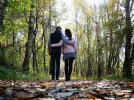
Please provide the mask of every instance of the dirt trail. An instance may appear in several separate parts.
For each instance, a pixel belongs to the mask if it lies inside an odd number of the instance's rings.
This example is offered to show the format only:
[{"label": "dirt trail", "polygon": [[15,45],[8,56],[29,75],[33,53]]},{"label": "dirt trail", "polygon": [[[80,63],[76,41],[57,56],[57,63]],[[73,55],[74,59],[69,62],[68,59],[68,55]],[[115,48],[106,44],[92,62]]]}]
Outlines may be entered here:
[{"label": "dirt trail", "polygon": [[29,100],[90,100],[88,99],[97,100],[121,100],[119,99],[128,100],[134,100],[134,82],[126,82],[108,81],[71,81],[67,82],[63,81],[41,81],[37,82],[29,81],[31,82],[21,81],[0,81],[0,100],[24,100],[28,99]]}]

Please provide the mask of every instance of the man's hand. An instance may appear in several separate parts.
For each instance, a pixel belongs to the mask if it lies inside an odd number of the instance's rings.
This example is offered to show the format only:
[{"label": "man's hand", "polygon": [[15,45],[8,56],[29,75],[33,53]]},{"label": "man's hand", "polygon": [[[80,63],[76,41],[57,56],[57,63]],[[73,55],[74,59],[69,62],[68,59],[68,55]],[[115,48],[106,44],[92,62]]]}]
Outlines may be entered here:
[{"label": "man's hand", "polygon": [[72,46],[74,46],[75,41],[67,41],[68,44]]}]

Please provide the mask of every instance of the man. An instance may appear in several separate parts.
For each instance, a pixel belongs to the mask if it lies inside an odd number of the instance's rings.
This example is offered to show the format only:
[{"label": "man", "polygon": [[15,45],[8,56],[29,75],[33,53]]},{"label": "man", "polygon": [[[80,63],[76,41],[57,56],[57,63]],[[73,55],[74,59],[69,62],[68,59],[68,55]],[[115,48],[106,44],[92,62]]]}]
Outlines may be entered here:
[{"label": "man", "polygon": [[55,44],[60,42],[62,39],[64,43],[72,45],[75,43],[73,42],[68,42],[68,41],[62,33],[62,30],[60,26],[57,26],[54,33],[51,34],[48,42],[49,50],[49,54],[51,58],[50,63],[50,73],[53,81],[54,80],[55,80],[56,77],[56,80],[59,80],[60,70],[60,64],[61,50],[61,46],[59,47],[50,47],[51,44]]}]

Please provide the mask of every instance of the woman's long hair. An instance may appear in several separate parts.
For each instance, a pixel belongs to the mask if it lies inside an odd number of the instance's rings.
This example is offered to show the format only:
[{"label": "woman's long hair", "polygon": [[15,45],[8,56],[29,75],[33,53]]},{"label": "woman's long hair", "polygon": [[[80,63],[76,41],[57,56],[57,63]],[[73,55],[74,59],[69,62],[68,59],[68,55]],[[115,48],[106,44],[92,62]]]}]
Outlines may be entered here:
[{"label": "woman's long hair", "polygon": [[69,36],[69,40],[72,40],[72,34],[70,30],[71,29],[67,29],[65,30],[65,34],[68,38]]}]

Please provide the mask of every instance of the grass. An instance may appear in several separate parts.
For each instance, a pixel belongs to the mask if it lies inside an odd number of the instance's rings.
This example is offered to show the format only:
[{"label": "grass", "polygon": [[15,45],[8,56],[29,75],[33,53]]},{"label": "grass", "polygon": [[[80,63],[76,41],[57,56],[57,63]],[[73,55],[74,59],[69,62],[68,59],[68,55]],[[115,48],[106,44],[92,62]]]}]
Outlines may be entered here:
[{"label": "grass", "polygon": [[134,76],[129,78],[125,78],[120,76],[106,76],[108,77],[103,77],[100,79],[99,79],[96,77],[87,77],[89,78],[83,77],[71,77],[75,80],[101,80],[99,81],[104,80],[118,81],[134,81]]},{"label": "grass", "polygon": [[[46,80],[50,80],[50,76],[48,74],[48,76],[44,73],[46,72],[42,72],[38,73],[32,72],[28,74],[25,74],[20,71],[12,69],[8,69],[3,66],[0,66],[0,80],[18,80],[29,81],[33,81]],[[134,81],[134,77],[128,78],[124,78],[117,76],[111,76],[107,77],[103,77],[102,80],[109,80],[124,81]],[[97,77],[91,77],[87,78],[83,77],[78,77],[72,76],[72,79],[75,80],[98,80]]]},{"label": "grass", "polygon": [[109,76],[111,77],[102,78],[105,80],[110,80],[123,81],[134,81],[134,76],[129,78],[125,78],[120,76]]},{"label": "grass", "polygon": [[15,70],[11,69],[8,69],[0,66],[0,79],[3,80],[21,80],[25,81],[23,80],[27,81],[34,80],[32,81],[43,80],[49,79],[49,76],[46,76],[45,73],[46,72],[34,73],[25,74],[20,71]]}]

